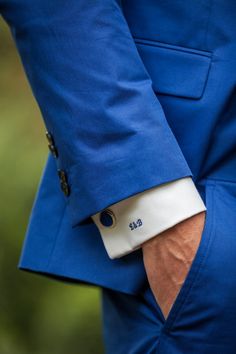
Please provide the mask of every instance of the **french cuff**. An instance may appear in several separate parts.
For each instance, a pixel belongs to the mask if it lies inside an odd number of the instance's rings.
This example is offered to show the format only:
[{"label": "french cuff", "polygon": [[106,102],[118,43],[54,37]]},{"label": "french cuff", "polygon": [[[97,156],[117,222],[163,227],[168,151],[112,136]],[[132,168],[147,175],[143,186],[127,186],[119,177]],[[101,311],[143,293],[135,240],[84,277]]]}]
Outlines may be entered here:
[{"label": "french cuff", "polygon": [[207,209],[197,190],[191,177],[186,177],[154,187],[130,197],[112,205],[105,209],[91,216],[99,230],[105,247],[110,259],[119,258],[141,247],[144,242],[182,221]]}]

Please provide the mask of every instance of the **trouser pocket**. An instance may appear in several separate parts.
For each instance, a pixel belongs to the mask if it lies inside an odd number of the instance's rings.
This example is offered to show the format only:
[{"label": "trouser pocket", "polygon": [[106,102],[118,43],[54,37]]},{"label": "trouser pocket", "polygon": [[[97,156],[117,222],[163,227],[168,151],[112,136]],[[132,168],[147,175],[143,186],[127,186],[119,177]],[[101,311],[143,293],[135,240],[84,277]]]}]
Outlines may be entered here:
[{"label": "trouser pocket", "polygon": [[204,186],[205,192],[205,203],[207,208],[205,220],[200,242],[193,260],[187,275],[181,288],[164,323],[163,331],[170,331],[175,322],[176,318],[181,315],[182,310],[183,311],[185,304],[198,277],[201,276],[201,272],[203,272],[205,263],[208,256],[210,243],[212,232],[212,223],[214,215],[214,205],[213,201],[214,189],[215,188],[214,183],[208,183]]}]

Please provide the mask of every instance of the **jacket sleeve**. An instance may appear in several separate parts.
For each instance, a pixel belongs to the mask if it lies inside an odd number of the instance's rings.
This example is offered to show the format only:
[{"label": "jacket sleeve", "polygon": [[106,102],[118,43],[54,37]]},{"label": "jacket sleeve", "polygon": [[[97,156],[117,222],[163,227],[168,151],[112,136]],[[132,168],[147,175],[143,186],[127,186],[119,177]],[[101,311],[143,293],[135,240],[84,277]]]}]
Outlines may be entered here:
[{"label": "jacket sleeve", "polygon": [[56,159],[61,186],[68,204],[72,227],[83,223],[88,218],[107,207],[122,200],[159,185],[181,178],[192,175],[179,146],[168,124],[161,106],[152,88],[152,82],[139,55],[118,1],[114,0],[72,0],[68,1],[52,0],[8,0],[1,2],[2,15],[9,24],[35,97],[40,107],[48,134],[49,145]]}]

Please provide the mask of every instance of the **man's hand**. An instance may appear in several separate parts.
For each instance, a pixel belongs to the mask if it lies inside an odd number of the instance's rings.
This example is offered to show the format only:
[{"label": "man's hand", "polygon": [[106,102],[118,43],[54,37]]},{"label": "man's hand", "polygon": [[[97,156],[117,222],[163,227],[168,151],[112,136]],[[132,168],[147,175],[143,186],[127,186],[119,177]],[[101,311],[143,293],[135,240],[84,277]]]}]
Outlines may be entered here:
[{"label": "man's hand", "polygon": [[142,245],[144,263],[150,286],[157,302],[161,308],[164,316],[166,318],[185,280],[197,251],[200,242],[205,221],[205,212],[202,212],[189,218],[149,240]]}]

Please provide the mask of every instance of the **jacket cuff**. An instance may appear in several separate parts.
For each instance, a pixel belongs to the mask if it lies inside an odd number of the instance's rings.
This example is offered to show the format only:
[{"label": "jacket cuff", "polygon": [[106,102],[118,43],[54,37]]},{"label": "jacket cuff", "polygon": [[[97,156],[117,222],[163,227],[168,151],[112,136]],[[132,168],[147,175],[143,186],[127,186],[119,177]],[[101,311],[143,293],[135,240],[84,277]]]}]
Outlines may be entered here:
[{"label": "jacket cuff", "polygon": [[105,247],[110,259],[119,258],[141,247],[144,242],[182,221],[194,215],[206,210],[205,205],[200,196],[191,177],[187,177],[163,184],[140,193],[116,203],[101,211],[91,216],[99,230]]}]

